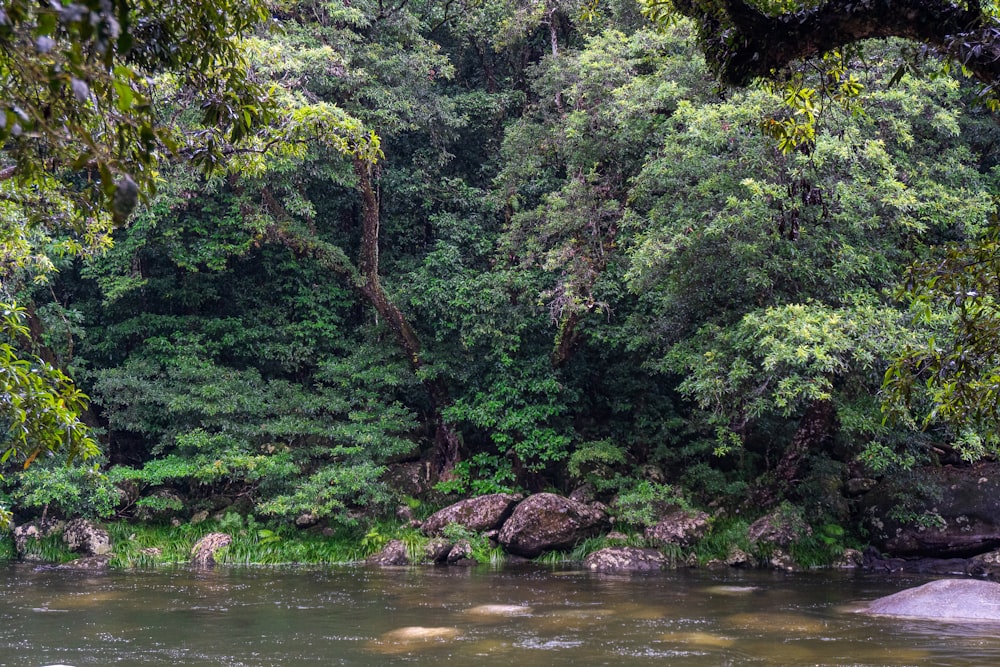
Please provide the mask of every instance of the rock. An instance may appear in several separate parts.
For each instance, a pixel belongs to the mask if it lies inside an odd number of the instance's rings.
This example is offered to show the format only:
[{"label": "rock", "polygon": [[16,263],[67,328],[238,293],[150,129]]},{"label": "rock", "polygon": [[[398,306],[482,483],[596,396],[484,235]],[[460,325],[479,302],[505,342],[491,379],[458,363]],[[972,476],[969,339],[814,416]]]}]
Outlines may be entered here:
[{"label": "rock", "polygon": [[855,549],[847,548],[842,553],[832,564],[832,568],[845,569],[854,569],[862,567],[864,560],[863,553]]},{"label": "rock", "polygon": [[754,560],[752,556],[743,550],[736,547],[732,547],[729,552],[725,560],[725,564],[730,567],[749,567],[754,565]]},{"label": "rock", "polygon": [[568,497],[573,500],[585,504],[591,504],[596,498],[595,490],[591,484],[583,484],[572,491]]},{"label": "rock", "polygon": [[395,514],[398,519],[405,522],[413,521],[415,518],[414,510],[408,505],[399,505],[396,510]]},{"label": "rock", "polygon": [[111,558],[110,554],[103,554],[101,555],[87,556],[59,565],[58,569],[97,571],[106,570]]},{"label": "rock", "polygon": [[[990,463],[972,467],[923,468],[904,478],[887,480],[864,496],[864,524],[876,548],[893,556],[950,558],[974,556],[1000,548],[1000,464]],[[901,512],[897,502],[900,496],[914,499],[913,510]],[[901,521],[900,514],[910,514]]]},{"label": "rock", "polygon": [[425,559],[431,562],[438,563],[447,562],[448,555],[452,548],[452,543],[445,538],[433,538],[424,546],[424,551]]},{"label": "rock", "polygon": [[311,513],[307,512],[295,518],[295,524],[297,528],[303,529],[312,527],[319,523],[319,519],[320,518]]},{"label": "rock", "polygon": [[15,526],[12,531],[15,548],[20,559],[29,560],[41,560],[31,552],[31,544],[47,537],[58,534],[65,529],[66,523],[62,521],[50,520]]},{"label": "rock", "polygon": [[434,480],[430,462],[408,462],[391,465],[381,479],[391,487],[406,495],[414,497],[423,496],[432,489]]},{"label": "rock", "polygon": [[754,544],[768,544],[785,549],[803,537],[811,535],[812,531],[800,512],[790,507],[782,506],[753,522],[748,529],[748,540]]},{"label": "rock", "polygon": [[546,551],[571,548],[578,542],[602,532],[609,524],[607,513],[591,505],[586,505],[552,493],[540,493],[531,496],[519,503],[510,517],[504,524],[498,537],[500,543],[509,553],[531,558],[537,556]]},{"label": "rock", "polygon": [[845,488],[848,495],[855,496],[860,496],[870,491],[878,485],[877,481],[869,478],[852,478],[847,480]]},{"label": "rock", "polygon": [[410,626],[401,628],[385,633],[371,643],[370,649],[380,653],[393,654],[400,653],[409,654],[415,649],[426,646],[448,643],[459,637],[462,633],[455,627],[432,627]]},{"label": "rock", "polygon": [[861,612],[870,615],[925,619],[937,621],[977,621],[1000,622],[1000,584],[970,579],[943,579],[878,599],[868,604]]},{"label": "rock", "polygon": [[67,524],[63,534],[63,540],[71,551],[90,556],[96,556],[106,554],[111,551],[110,536],[107,531],[84,519],[75,519]]},{"label": "rock", "polygon": [[468,539],[462,539],[453,545],[446,558],[447,562],[452,563],[456,563],[459,561],[470,558],[472,554],[472,546]]},{"label": "rock", "polygon": [[679,508],[675,508],[664,514],[655,526],[646,527],[645,536],[652,543],[661,545],[674,544],[686,547],[690,546],[705,535],[709,526],[709,515],[700,511],[687,511]]},{"label": "rock", "polygon": [[196,513],[192,516],[190,520],[190,524],[195,525],[199,524],[205,521],[209,518],[209,513],[207,510],[203,510]]},{"label": "rock", "polygon": [[386,566],[401,566],[409,564],[409,560],[408,551],[405,543],[400,540],[391,540],[380,552],[369,557],[366,562],[373,565]]},{"label": "rock", "polygon": [[768,567],[774,570],[791,572],[797,570],[798,566],[790,554],[779,548],[773,550],[768,560]]},{"label": "rock", "polygon": [[425,535],[432,536],[439,535],[448,524],[458,524],[476,533],[498,528],[510,516],[515,506],[524,497],[519,494],[491,494],[464,500],[449,506],[431,515],[422,525],[422,531]]},{"label": "rock", "polygon": [[191,551],[191,564],[196,567],[210,567],[216,564],[215,557],[215,553],[219,550],[231,544],[233,538],[229,535],[224,533],[214,532],[206,535],[195,543]]},{"label": "rock", "polygon": [[968,574],[981,577],[996,577],[1000,576],[1000,551],[995,551],[984,554],[980,554],[970,559],[967,569]]},{"label": "rock", "polygon": [[615,546],[624,545],[629,540],[628,536],[624,533],[617,531],[612,531],[605,535],[605,539],[607,542],[620,543]]},{"label": "rock", "polygon": [[646,549],[625,546],[627,547],[610,547],[599,550],[588,555],[584,561],[584,567],[589,570],[599,572],[634,571],[658,571],[667,568],[670,562],[662,553],[654,549]]},{"label": "rock", "polygon": [[530,616],[533,610],[531,606],[517,605],[495,604],[487,604],[473,607],[465,610],[464,614],[475,616],[502,617]]}]

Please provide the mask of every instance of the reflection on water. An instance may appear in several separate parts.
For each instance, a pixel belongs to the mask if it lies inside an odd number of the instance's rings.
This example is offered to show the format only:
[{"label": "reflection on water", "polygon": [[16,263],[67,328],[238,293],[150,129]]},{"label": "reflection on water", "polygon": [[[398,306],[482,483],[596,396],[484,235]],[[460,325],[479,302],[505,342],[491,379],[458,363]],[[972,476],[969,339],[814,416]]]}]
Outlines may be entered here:
[{"label": "reflection on water", "polygon": [[850,612],[852,605],[927,581],[825,572],[793,575],[756,572],[681,572],[639,576],[601,575],[579,570],[447,568],[219,569],[208,572],[177,571],[88,573],[12,567],[0,568],[0,667],[30,667],[58,663],[73,665],[222,665],[234,667],[415,664],[622,665],[891,666],[954,666],[1000,664],[1000,627],[870,619]]}]

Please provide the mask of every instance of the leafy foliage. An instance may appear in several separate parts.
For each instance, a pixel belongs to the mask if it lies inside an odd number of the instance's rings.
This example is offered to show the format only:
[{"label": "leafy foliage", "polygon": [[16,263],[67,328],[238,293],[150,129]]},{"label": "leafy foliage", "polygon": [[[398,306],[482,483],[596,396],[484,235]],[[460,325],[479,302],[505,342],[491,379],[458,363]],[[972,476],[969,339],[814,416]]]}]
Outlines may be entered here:
[{"label": "leafy foliage", "polygon": [[24,310],[15,306],[5,306],[1,326],[3,339],[0,343],[0,413],[3,417],[2,454],[0,461],[21,460],[28,464],[42,453],[65,448],[71,459],[77,456],[87,457],[97,453],[97,445],[79,420],[79,415],[87,407],[87,398],[65,374],[36,357],[24,355],[19,349],[22,340],[28,337],[28,330],[24,322]]},{"label": "leafy foliage", "polygon": [[[21,74],[43,82],[31,104],[50,104],[52,117],[5,115],[4,158],[14,171],[0,185],[2,295],[12,306],[3,351],[27,404],[57,406],[10,422],[36,424],[51,440],[14,439],[9,460],[30,458],[68,441],[82,414],[102,429],[104,477],[85,467],[44,467],[10,478],[3,490],[21,513],[176,515],[230,508],[223,522],[239,536],[225,559],[279,559],[293,543],[291,522],[333,524],[373,549],[389,537],[370,517],[389,511],[402,492],[385,484],[389,467],[422,459],[438,472],[437,491],[468,494],[591,487],[628,524],[647,525],[667,506],[706,502],[737,510],[749,494],[766,504],[792,499],[816,525],[841,526],[850,510],[836,483],[861,461],[878,474],[920,459],[932,439],[956,443],[970,458],[992,451],[995,387],[993,273],[997,129],[959,73],[935,66],[932,77],[898,65],[899,43],[840,45],[762,87],[720,91],[710,70],[745,47],[677,17],[662,31],[644,24],[632,3],[514,2],[329,3],[311,0],[272,3],[272,24],[258,27],[262,6],[218,1],[194,7],[83,3],[78,24],[68,8],[24,7],[0,33],[20,38],[10,56],[31,66],[1,83],[23,98]],[[835,3],[754,2],[766,22],[779,12],[807,18]],[[741,544],[738,519],[715,526],[700,556]],[[830,527],[801,548],[814,561],[850,540]],[[673,3],[688,15],[700,6],[722,21],[737,3]],[[904,419],[884,423],[878,404],[886,389]],[[894,298],[904,275],[914,308]],[[93,449],[82,430],[69,453]],[[130,551],[121,562],[163,561]],[[112,483],[129,492],[117,507]],[[65,379],[70,371],[94,404]],[[494,559],[480,540],[476,558]]]}]

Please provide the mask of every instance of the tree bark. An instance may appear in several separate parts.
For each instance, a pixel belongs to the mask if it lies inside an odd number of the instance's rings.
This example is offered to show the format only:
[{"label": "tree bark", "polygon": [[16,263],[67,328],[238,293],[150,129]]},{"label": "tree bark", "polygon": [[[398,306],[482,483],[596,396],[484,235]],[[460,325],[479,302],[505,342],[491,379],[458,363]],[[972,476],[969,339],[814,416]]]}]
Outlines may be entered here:
[{"label": "tree bark", "polygon": [[[379,269],[380,205],[375,189],[371,163],[356,157],[353,164],[362,198],[362,237],[359,264],[359,291],[370,302],[384,322],[394,333],[401,347],[407,355],[415,373],[424,367],[421,342],[410,324],[398,307],[386,295],[381,283]],[[439,477],[446,477],[460,459],[461,439],[455,428],[442,417],[442,409],[450,405],[450,398],[445,384],[438,378],[422,380],[431,400],[430,419],[434,429],[434,448],[432,459],[435,471]]]},{"label": "tree bark", "polygon": [[[429,399],[428,423],[433,431],[433,449],[431,459],[435,474],[440,478],[446,478],[461,458],[461,439],[454,426],[443,418],[442,411],[451,403],[447,385],[439,378],[428,378],[419,372],[425,367],[420,339],[410,323],[400,309],[386,294],[381,282],[380,269],[380,204],[371,163],[361,158],[354,158],[353,167],[358,180],[358,190],[361,196],[362,235],[357,267],[352,263],[338,246],[326,242],[310,234],[301,234],[277,224],[271,225],[265,232],[263,238],[286,247],[300,257],[309,257],[346,278],[362,298],[374,308],[380,321],[392,331],[397,343],[406,355],[413,371],[420,377]],[[277,218],[287,218],[288,214],[266,187],[262,196],[264,205]]]},{"label": "tree bark", "polygon": [[752,496],[754,504],[763,507],[768,507],[793,490],[800,480],[802,464],[810,451],[816,451],[826,446],[831,442],[839,427],[835,405],[829,400],[816,400],[807,409],[800,421],[791,443],[774,469],[765,475],[757,484]]}]

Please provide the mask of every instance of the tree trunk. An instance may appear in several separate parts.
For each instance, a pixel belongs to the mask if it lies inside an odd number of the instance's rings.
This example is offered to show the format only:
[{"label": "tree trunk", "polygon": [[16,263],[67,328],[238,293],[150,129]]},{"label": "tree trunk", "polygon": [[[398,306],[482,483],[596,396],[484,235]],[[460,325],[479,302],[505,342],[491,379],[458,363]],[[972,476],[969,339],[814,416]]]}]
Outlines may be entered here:
[{"label": "tree trunk", "polygon": [[[354,161],[354,169],[357,176],[362,197],[362,237],[359,263],[358,290],[370,302],[384,322],[395,335],[399,344],[406,354],[415,373],[423,369],[422,347],[418,336],[399,308],[386,295],[380,280],[379,267],[380,207],[378,196],[375,190],[371,163],[356,157]],[[446,385],[439,378],[422,380],[430,399],[430,421],[434,429],[434,448],[432,459],[436,475],[446,478],[460,459],[461,439],[454,427],[442,417],[442,410],[451,403]]]},{"label": "tree trunk", "polygon": [[[378,320],[391,330],[397,343],[406,355],[413,371],[419,376],[424,364],[420,339],[403,313],[384,291],[380,275],[380,204],[371,163],[361,158],[354,158],[353,167],[358,180],[358,189],[361,196],[362,235],[357,267],[348,259],[340,248],[312,236],[302,235],[274,223],[265,231],[264,238],[283,245],[299,256],[309,257],[345,277],[357,291],[375,310]],[[432,461],[434,472],[439,478],[446,478],[461,458],[461,438],[453,425],[443,418],[442,412],[451,403],[447,386],[441,379],[424,377],[421,381],[428,393],[429,409],[428,422],[434,431]],[[266,188],[263,194],[264,205],[278,218],[287,218],[287,213]]]},{"label": "tree trunk", "polygon": [[810,451],[818,451],[831,443],[839,427],[835,406],[831,400],[816,400],[808,408],[800,421],[791,443],[774,469],[762,476],[751,496],[753,504],[762,507],[770,507],[791,492],[800,481],[801,469],[803,463]]}]

